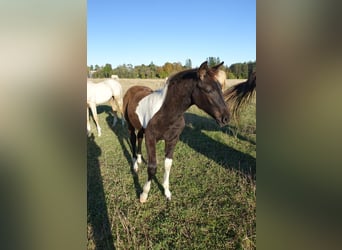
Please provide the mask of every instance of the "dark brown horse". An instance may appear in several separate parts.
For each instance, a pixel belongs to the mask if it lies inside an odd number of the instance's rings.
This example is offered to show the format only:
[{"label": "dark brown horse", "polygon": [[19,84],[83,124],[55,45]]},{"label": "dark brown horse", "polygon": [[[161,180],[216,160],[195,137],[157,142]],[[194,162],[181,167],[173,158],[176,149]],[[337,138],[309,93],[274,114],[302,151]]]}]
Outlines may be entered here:
[{"label": "dark brown horse", "polygon": [[[229,122],[230,115],[223,98],[221,87],[216,78],[219,70],[218,69],[224,62],[209,69],[207,62],[203,62],[199,68],[182,71],[169,78],[164,88],[160,90],[154,91],[148,87],[138,86],[134,86],[127,90],[123,100],[124,115],[128,125],[133,154],[133,167],[136,172],[138,169],[138,165],[141,161],[141,144],[145,133],[145,141],[148,158],[148,179],[140,196],[140,202],[146,202],[150,188],[151,182],[155,175],[157,166],[156,163],[156,142],[160,140],[165,140],[165,160],[164,164],[165,170],[163,184],[165,195],[167,199],[171,200],[171,193],[169,189],[169,175],[175,146],[179,139],[179,137],[185,126],[184,113],[190,106],[194,104],[214,118],[221,127]],[[138,130],[138,159],[136,153],[136,130]]]}]

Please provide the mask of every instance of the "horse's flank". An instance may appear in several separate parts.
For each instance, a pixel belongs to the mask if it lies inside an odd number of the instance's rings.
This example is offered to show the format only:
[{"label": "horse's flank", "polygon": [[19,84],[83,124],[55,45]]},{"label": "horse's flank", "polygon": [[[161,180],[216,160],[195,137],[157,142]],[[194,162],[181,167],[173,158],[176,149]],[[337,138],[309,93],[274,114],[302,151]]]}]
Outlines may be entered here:
[{"label": "horse's flank", "polygon": [[221,85],[222,92],[226,87],[227,85],[227,77],[225,71],[221,70],[219,70],[216,76],[216,78]]}]

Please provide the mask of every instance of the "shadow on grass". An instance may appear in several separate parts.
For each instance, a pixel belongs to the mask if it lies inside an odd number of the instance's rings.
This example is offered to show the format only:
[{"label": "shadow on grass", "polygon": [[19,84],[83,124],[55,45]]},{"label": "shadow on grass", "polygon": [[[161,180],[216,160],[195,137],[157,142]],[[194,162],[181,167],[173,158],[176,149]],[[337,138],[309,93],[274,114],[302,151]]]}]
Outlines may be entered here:
[{"label": "shadow on grass", "polygon": [[98,158],[101,154],[101,149],[96,143],[94,139],[94,134],[88,137],[87,146],[87,223],[91,226],[92,234],[87,237],[93,239],[95,245],[95,249],[106,249],[113,250],[115,249],[114,242],[111,230],[111,224],[108,217],[107,208],[103,184],[101,174],[100,166]]},{"label": "shadow on grass", "polygon": [[[189,125],[193,127],[198,130],[217,131],[219,130],[219,126],[217,124],[213,119],[201,116],[191,113],[185,113],[184,116],[186,123],[186,125]],[[235,126],[229,124],[220,129],[223,133],[226,133],[232,136],[235,136],[240,140],[246,141],[256,146],[256,142],[238,132],[238,128]]]},{"label": "shadow on grass", "polygon": [[[213,160],[221,165],[225,168],[238,170],[247,176],[251,176],[254,181],[256,178],[256,159],[249,155],[236,150],[222,143],[215,140],[200,131],[202,130],[219,131],[220,129],[216,123],[212,119],[195,115],[196,114],[186,113],[185,116],[186,125],[181,135],[180,136],[180,140],[185,143],[196,151],[204,155],[208,158]],[[247,141],[251,143],[248,139],[244,138],[239,138]],[[226,128],[222,128],[224,133]]]},{"label": "shadow on grass", "polygon": [[113,116],[109,115],[108,115],[106,119],[107,123],[109,127],[114,133],[115,135],[118,139],[124,155],[127,161],[127,165],[128,167],[129,165],[132,176],[137,198],[141,197],[140,196],[140,193],[143,191],[141,185],[140,186],[138,175],[134,170],[132,166],[133,165],[131,153],[132,151],[131,147],[127,148],[126,144],[130,145],[130,141],[128,137],[128,131],[126,125],[122,126],[122,124],[120,120],[119,119],[117,123],[113,128],[112,123]]}]

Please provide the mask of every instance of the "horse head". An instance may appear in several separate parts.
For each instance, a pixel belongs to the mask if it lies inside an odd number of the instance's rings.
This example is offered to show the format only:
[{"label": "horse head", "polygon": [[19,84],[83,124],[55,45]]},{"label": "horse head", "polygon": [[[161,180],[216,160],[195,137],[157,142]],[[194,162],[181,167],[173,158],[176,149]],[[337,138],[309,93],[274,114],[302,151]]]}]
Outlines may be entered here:
[{"label": "horse head", "polygon": [[192,102],[211,116],[213,117],[220,126],[224,126],[229,122],[230,118],[230,114],[224,100],[220,83],[217,80],[217,75],[219,72],[219,68],[224,62],[210,68],[208,67],[207,62],[203,62],[196,72],[198,77],[196,86],[192,94]]}]

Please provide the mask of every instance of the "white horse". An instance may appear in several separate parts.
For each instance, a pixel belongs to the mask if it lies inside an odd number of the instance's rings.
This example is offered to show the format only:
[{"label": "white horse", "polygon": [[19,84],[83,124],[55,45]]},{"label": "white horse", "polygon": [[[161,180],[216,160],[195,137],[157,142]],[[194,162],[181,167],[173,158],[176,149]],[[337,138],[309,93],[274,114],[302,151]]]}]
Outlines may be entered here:
[{"label": "white horse", "polygon": [[215,76],[219,83],[220,83],[222,91],[224,91],[225,87],[226,89],[227,83],[227,79],[225,71],[221,70],[219,70],[217,75]]},{"label": "white horse", "polygon": [[122,110],[122,93],[123,95],[122,87],[120,83],[113,79],[107,79],[107,80],[97,83],[87,80],[87,131],[89,135],[91,130],[90,126],[89,117],[89,108],[91,109],[93,117],[97,126],[98,136],[101,136],[101,128],[98,121],[96,106],[103,103],[110,102],[113,112],[113,121],[112,126],[115,126],[117,119],[117,110],[121,113],[122,125],[124,124],[124,120]]}]

